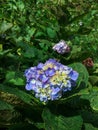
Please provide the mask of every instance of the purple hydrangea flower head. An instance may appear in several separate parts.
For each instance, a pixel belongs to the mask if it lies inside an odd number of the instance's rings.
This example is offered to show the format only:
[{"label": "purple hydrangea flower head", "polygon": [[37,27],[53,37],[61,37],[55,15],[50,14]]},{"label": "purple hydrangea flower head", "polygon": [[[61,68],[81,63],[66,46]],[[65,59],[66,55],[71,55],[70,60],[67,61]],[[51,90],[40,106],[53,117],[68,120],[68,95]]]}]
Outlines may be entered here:
[{"label": "purple hydrangea flower head", "polygon": [[40,99],[40,101],[44,102],[48,102],[50,100],[57,100],[62,97],[62,96],[66,91],[70,91],[72,88],[72,87],[76,85],[76,81],[79,75],[78,72],[75,71],[71,68],[60,63],[56,60],[52,59],[50,59],[44,63],[40,63],[36,66],[38,67],[31,67],[25,71],[25,75],[27,82],[25,89],[29,91],[34,91],[35,95],[35,97]]},{"label": "purple hydrangea flower head", "polygon": [[60,54],[69,53],[70,52],[70,48],[63,39],[62,41],[61,39],[61,41],[53,46],[53,50],[58,52]]}]

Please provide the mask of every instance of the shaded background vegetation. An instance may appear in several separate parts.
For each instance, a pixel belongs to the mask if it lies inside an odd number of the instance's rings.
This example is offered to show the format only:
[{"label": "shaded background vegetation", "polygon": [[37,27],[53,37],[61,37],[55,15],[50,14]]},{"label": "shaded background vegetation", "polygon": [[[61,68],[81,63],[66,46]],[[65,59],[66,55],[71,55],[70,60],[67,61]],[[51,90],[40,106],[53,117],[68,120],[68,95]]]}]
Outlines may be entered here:
[{"label": "shaded background vegetation", "polygon": [[[0,128],[3,129],[13,130],[22,129],[32,129],[36,130],[40,129],[44,130],[48,130],[52,129],[56,130],[98,130],[98,125],[97,121],[98,119],[98,56],[97,58],[98,52],[98,0],[54,0],[27,0],[29,1],[21,0],[0,0]],[[44,62],[50,58],[55,58],[59,60],[63,64],[71,66],[78,71],[80,76],[78,80],[77,87],[70,92],[66,93],[63,98],[58,101],[50,102],[45,106],[41,103],[35,99],[34,95],[30,92],[25,92],[25,84],[24,71],[31,66],[37,65],[40,62]],[[61,39],[65,40],[67,44],[71,47],[71,52],[66,55],[60,55],[52,50],[53,45],[61,40]],[[82,63],[87,57],[91,57],[94,63],[94,66],[90,68],[85,67]]]}]

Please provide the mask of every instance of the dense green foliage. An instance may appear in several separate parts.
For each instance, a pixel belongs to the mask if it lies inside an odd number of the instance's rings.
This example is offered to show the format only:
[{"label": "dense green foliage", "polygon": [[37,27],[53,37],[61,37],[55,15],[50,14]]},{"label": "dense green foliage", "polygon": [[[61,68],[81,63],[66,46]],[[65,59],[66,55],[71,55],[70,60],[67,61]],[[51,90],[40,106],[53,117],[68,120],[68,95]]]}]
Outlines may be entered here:
[{"label": "dense green foliage", "polygon": [[[98,4],[97,0],[37,0],[0,0],[0,129],[17,130],[25,130],[30,129],[39,130],[98,130],[98,125],[97,121],[98,119],[98,56]],[[40,62],[44,62],[50,58],[54,58],[58,59],[61,63],[70,66],[79,73],[77,85],[71,92],[67,92],[62,99],[56,101],[50,102],[45,105],[35,98],[32,93],[25,90],[25,86],[26,82],[25,80],[24,73],[25,69],[38,64]],[[62,55],[58,54],[52,50],[53,45],[54,45],[62,39],[64,39],[71,48],[71,53]],[[82,64],[83,60],[88,59],[86,58],[91,57],[94,62],[93,67],[87,67]]]}]

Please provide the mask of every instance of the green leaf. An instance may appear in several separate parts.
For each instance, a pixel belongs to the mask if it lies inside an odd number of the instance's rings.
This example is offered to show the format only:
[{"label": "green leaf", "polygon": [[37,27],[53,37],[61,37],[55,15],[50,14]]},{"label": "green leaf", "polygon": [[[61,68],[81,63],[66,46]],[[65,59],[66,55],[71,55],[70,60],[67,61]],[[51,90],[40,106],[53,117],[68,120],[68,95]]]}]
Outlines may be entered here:
[{"label": "green leaf", "polygon": [[4,101],[0,100],[0,110],[12,110],[13,108],[13,106]]},{"label": "green leaf", "polygon": [[98,128],[94,127],[93,125],[89,123],[85,123],[85,130],[98,130]]},{"label": "green leaf", "polygon": [[0,33],[3,33],[12,27],[14,25],[12,23],[8,23],[5,21],[3,21],[0,27]]},{"label": "green leaf", "polygon": [[39,40],[36,40],[40,42],[48,45],[51,44],[51,41],[43,39],[37,39]]},{"label": "green leaf", "polygon": [[[81,54],[81,47],[77,47],[79,46],[74,45],[71,52],[71,56],[69,56],[73,59],[78,58]],[[78,56],[77,54],[78,52]]]},{"label": "green leaf", "polygon": [[9,83],[11,83],[18,86],[23,85],[24,85],[24,80],[21,78],[17,78],[15,79],[11,79],[10,78]]},{"label": "green leaf", "polygon": [[98,87],[95,87],[94,85],[94,87],[90,89],[88,95],[82,95],[81,98],[84,99],[88,100],[90,103],[91,108],[95,111],[98,112]]},{"label": "green leaf", "polygon": [[51,28],[47,28],[47,33],[50,38],[55,38],[56,36],[56,31]]},{"label": "green leaf", "polygon": [[93,75],[89,77],[89,79],[92,85],[94,85],[98,83],[98,76]]},{"label": "green leaf", "polygon": [[12,71],[8,71],[6,75],[6,81],[14,85],[20,86],[21,85],[25,85],[24,82],[25,81],[21,78],[17,76],[19,75],[16,75],[16,72]]},{"label": "green leaf", "polygon": [[29,58],[34,58],[36,53],[36,48],[35,50],[32,46],[30,49],[29,47],[26,51],[26,52],[23,53],[24,57]]},{"label": "green leaf", "polygon": [[35,32],[37,33],[33,36],[36,38],[41,36],[45,36],[47,35],[43,32],[37,31],[39,32]]},{"label": "green leaf", "polygon": [[19,88],[14,88],[7,86],[0,85],[0,91],[12,94],[16,95],[18,97],[23,101],[28,104],[33,105],[32,102],[33,104],[33,99],[36,100],[34,97],[29,94],[27,94],[27,93],[23,91],[18,89]]},{"label": "green leaf", "polygon": [[23,16],[19,18],[19,21],[23,24],[25,24],[26,20],[26,17]]},{"label": "green leaf", "polygon": [[36,31],[36,28],[32,27],[32,28],[28,30],[29,37],[32,37]]},{"label": "green leaf", "polygon": [[94,65],[95,69],[93,73],[96,74],[98,74],[98,63],[95,63]]},{"label": "green leaf", "polygon": [[22,1],[18,1],[17,3],[16,1],[16,4],[20,11],[23,11],[25,7],[24,3]]},{"label": "green leaf", "polygon": [[44,123],[35,123],[35,126],[40,129],[44,129]]},{"label": "green leaf", "polygon": [[12,49],[8,49],[8,50],[1,51],[0,49],[0,56],[3,56],[7,54],[12,51]]},{"label": "green leaf", "polygon": [[48,109],[44,109],[43,114],[42,112],[42,117],[44,121],[45,125],[45,130],[81,130],[82,124],[83,122],[81,116],[66,117],[60,116],[56,116],[51,113]]},{"label": "green leaf", "polygon": [[96,96],[92,96],[94,97],[92,99],[91,97],[90,104],[93,110],[98,112],[98,92],[97,91]]},{"label": "green leaf", "polygon": [[3,44],[0,44],[0,51],[3,51]]},{"label": "green leaf", "polygon": [[69,65],[69,66],[73,68],[73,69],[79,73],[78,83],[78,87],[81,83],[82,82],[84,82],[86,86],[88,83],[89,75],[87,70],[85,66],[83,64],[79,63],[74,63]]},{"label": "green leaf", "polygon": [[98,87],[93,87],[89,96],[89,98],[90,104],[93,110],[98,112]]},{"label": "green leaf", "polygon": [[14,79],[12,78],[15,77],[15,72],[13,71],[8,71],[6,75],[6,80]]}]

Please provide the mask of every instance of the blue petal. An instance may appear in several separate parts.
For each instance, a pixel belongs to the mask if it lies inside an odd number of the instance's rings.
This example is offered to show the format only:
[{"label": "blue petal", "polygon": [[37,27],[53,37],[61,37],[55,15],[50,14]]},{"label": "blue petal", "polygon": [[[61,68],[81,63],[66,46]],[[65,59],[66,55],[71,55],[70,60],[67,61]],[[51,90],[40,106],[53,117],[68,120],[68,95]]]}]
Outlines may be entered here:
[{"label": "blue petal", "polygon": [[39,76],[39,80],[43,82],[43,83],[47,82],[49,78],[47,77],[43,74],[42,74]]},{"label": "blue petal", "polygon": [[24,75],[26,76],[27,81],[28,81],[35,77],[36,73],[37,73],[36,68],[37,67],[32,67],[26,70],[25,71]]},{"label": "blue petal", "polygon": [[50,96],[51,98],[51,100],[56,100],[60,98],[62,96],[61,89],[57,87],[58,88],[52,88],[52,92]]},{"label": "blue petal", "polygon": [[29,91],[32,90],[32,86],[31,85],[27,83],[25,87],[25,89]]},{"label": "blue petal", "polygon": [[52,63],[54,63],[52,64],[56,63],[56,60],[54,59],[49,59],[48,62],[47,60],[45,64]]},{"label": "blue petal", "polygon": [[47,102],[48,100],[47,96],[43,95],[40,95],[40,101]]},{"label": "blue petal", "polygon": [[79,75],[80,74],[75,71],[71,71],[69,74],[69,78],[70,76],[71,80],[76,81]]},{"label": "blue petal", "polygon": [[44,65],[43,63],[39,63],[37,66],[37,69],[42,69]]},{"label": "blue petal", "polygon": [[55,69],[54,68],[52,69],[47,69],[45,72],[46,76],[53,76],[55,73]]}]

